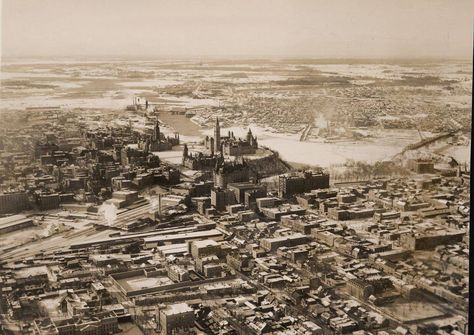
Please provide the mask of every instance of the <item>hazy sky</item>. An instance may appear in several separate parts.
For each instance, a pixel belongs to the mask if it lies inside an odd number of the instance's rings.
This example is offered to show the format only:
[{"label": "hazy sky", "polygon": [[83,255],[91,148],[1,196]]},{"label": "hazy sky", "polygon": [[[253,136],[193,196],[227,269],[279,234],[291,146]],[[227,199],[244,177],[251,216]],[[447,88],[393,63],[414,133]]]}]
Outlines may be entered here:
[{"label": "hazy sky", "polygon": [[472,58],[474,0],[301,0],[237,0],[233,1],[219,0],[40,0],[3,0],[1,12],[1,43],[3,56],[104,56],[169,57],[239,56],[244,57],[334,57],[350,58],[371,57],[409,57]]}]

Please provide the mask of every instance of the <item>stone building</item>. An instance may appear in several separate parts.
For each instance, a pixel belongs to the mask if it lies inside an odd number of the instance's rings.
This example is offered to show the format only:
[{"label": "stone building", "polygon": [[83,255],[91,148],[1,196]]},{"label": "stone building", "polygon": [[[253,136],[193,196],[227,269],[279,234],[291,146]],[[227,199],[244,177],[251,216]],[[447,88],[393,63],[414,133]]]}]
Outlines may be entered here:
[{"label": "stone building", "polygon": [[173,146],[180,144],[179,134],[177,133],[174,134],[174,137],[166,137],[162,132],[161,134],[159,124],[156,120],[153,129],[152,135],[146,135],[139,141],[138,145],[139,149],[140,149],[148,153],[149,152],[164,151],[171,150]]},{"label": "stone building", "polygon": [[298,172],[300,173],[280,175],[279,180],[279,197],[286,197],[311,191],[312,190],[329,188],[329,174],[321,172],[318,173],[313,171]]},{"label": "stone building", "polygon": [[229,183],[247,182],[256,177],[245,160],[225,161],[222,158],[217,160],[216,166],[213,172],[213,179],[215,187],[226,188]]},{"label": "stone building", "polygon": [[173,331],[180,330],[185,330],[193,327],[195,319],[194,311],[185,303],[179,303],[171,305],[164,309],[159,312],[159,317],[161,329],[161,334],[165,335],[169,335],[173,334]]},{"label": "stone building", "polygon": [[217,160],[217,156],[214,155],[212,149],[210,155],[206,155],[202,153],[197,153],[193,154],[189,152],[187,145],[185,143],[183,150],[182,165],[190,169],[195,170],[210,170],[215,167]]},{"label": "stone building", "polygon": [[258,144],[257,139],[252,133],[250,129],[247,134],[245,139],[237,138],[234,136],[233,132],[229,131],[227,136],[221,136],[220,131],[220,125],[217,117],[216,122],[214,129],[214,137],[210,137],[206,136],[204,143],[206,148],[211,154],[211,156],[218,153],[222,153],[229,156],[235,156],[250,155],[255,154],[258,148]]},{"label": "stone building", "polygon": [[433,161],[429,160],[414,159],[410,159],[407,163],[407,167],[411,170],[416,173],[422,174],[427,173],[434,173],[434,165]]}]

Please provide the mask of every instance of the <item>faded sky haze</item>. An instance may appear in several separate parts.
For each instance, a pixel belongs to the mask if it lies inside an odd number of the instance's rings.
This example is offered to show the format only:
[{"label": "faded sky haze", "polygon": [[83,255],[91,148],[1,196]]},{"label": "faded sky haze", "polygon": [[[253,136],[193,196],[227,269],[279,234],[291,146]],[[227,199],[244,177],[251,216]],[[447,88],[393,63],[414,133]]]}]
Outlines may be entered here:
[{"label": "faded sky haze", "polygon": [[273,57],[404,58],[432,57],[437,58],[471,58],[474,4],[473,0],[333,0],[329,1],[311,0],[262,0],[258,1],[240,0],[233,1],[213,0],[164,1],[160,0],[3,0],[1,11],[1,52],[3,57],[67,56],[166,57]]}]

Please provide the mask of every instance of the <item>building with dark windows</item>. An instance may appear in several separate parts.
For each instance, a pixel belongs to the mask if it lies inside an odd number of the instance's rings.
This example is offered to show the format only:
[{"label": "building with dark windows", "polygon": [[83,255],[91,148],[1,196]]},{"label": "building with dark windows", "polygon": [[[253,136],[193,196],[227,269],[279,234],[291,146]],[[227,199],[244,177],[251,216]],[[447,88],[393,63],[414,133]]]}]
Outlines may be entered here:
[{"label": "building with dark windows", "polygon": [[253,173],[251,172],[247,162],[245,160],[227,161],[220,159],[217,164],[213,172],[213,179],[215,187],[219,187],[224,188],[230,183],[243,182],[248,182],[251,178],[255,180]]},{"label": "building with dark windows", "polygon": [[329,188],[329,174],[322,172],[313,172],[315,171],[307,171],[290,174],[281,175],[279,178],[279,197],[288,197],[297,194],[308,192],[312,190]]},{"label": "building with dark windows", "polygon": [[0,194],[0,214],[15,213],[25,210],[30,208],[30,204],[28,196],[25,192],[14,192],[10,193],[4,193]]},{"label": "building with dark windows", "polygon": [[195,317],[193,309],[189,307],[186,303],[179,303],[177,304],[169,305],[164,309],[160,310],[159,315],[160,324],[161,328],[161,334],[166,335],[170,335],[174,333],[179,330],[185,330],[193,327],[194,325]]},{"label": "building with dark windows", "polygon": [[434,173],[434,165],[433,161],[429,160],[414,159],[410,159],[407,163],[407,167],[411,170],[416,173],[424,174],[425,173]]}]

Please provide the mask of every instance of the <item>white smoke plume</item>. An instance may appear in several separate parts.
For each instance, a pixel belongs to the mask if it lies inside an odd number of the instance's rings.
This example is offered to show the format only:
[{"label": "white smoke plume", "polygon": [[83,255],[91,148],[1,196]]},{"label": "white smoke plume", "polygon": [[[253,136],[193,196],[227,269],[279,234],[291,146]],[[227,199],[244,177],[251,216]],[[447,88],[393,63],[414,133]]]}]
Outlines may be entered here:
[{"label": "white smoke plume", "polygon": [[314,123],[318,128],[325,129],[328,127],[328,122],[325,118],[323,114],[319,114],[318,118],[316,119]]},{"label": "white smoke plume", "polygon": [[98,213],[103,216],[109,226],[112,226],[117,217],[117,208],[114,204],[103,203],[99,208],[99,209]]}]

